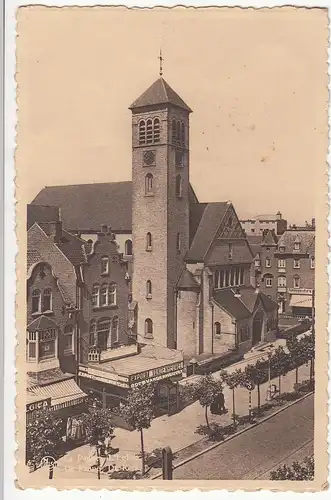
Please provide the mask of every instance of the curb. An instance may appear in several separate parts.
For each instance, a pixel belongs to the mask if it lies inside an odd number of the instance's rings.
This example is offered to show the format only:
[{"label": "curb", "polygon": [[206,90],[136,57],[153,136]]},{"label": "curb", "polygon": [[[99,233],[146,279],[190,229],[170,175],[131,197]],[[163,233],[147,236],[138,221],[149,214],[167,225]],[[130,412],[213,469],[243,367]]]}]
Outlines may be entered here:
[{"label": "curb", "polygon": [[[215,443],[191,456],[185,459],[173,466],[173,470],[174,470],[199,457],[207,452],[212,450],[236,437],[268,420],[297,403],[312,395],[316,391],[311,391],[300,398],[296,400],[291,402],[273,413],[267,416],[255,423],[250,425],[239,431],[229,436],[222,441]],[[150,477],[149,479],[154,480],[162,477],[162,472]]]}]

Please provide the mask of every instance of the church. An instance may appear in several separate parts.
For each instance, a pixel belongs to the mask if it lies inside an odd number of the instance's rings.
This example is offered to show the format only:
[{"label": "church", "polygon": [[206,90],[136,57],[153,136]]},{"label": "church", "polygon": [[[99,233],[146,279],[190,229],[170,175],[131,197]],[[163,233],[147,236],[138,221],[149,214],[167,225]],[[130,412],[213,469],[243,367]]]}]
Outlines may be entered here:
[{"label": "church", "polygon": [[[277,304],[256,286],[254,274],[254,257],[233,205],[228,201],[208,203],[200,203],[190,183],[190,108],[160,74],[159,78],[131,104],[132,120],[132,182],[46,187],[33,200],[32,205],[57,206],[61,212],[63,227],[90,242],[94,240],[102,224],[108,224],[115,235],[119,248],[129,265],[131,286],[128,303],[136,308],[136,325],[130,326],[136,333],[138,343],[181,351],[186,359],[202,356],[220,356],[234,350],[241,352],[247,351],[257,344],[274,340],[278,326]],[[126,196],[116,200],[116,191],[125,189]]]}]

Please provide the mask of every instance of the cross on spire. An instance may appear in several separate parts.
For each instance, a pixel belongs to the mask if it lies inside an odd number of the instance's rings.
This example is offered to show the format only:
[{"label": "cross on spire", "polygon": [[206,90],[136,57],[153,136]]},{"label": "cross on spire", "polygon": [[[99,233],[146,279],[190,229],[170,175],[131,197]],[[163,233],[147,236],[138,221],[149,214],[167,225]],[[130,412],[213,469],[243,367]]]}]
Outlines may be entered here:
[{"label": "cross on spire", "polygon": [[160,56],[159,54],[158,58],[160,62],[160,65],[159,74],[161,78],[163,74],[163,62],[164,60],[162,56],[162,51],[160,48]]}]

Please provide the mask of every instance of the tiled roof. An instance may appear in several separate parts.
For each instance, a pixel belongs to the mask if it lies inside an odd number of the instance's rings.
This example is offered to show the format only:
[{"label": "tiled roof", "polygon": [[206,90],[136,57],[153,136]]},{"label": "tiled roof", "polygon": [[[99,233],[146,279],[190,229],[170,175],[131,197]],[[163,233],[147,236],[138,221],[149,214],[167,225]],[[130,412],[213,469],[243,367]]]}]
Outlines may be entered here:
[{"label": "tiled roof", "polygon": [[[215,203],[202,204],[201,208],[194,206],[195,215],[192,219],[191,224],[192,228],[197,227],[192,243],[184,259],[189,262],[199,262],[203,261],[220,225],[221,221],[230,205],[230,202],[213,202]],[[199,224],[196,223],[200,217]]]},{"label": "tiled roof", "polygon": [[315,239],[315,230],[286,230],[280,238],[278,242],[278,247],[285,247],[285,253],[292,253],[294,250],[294,242],[301,242],[301,247],[300,252],[306,253],[310,247],[314,245]]},{"label": "tiled roof", "polygon": [[148,106],[153,106],[161,104],[170,104],[178,107],[190,112],[192,111],[188,106],[182,99],[170,86],[161,76],[142,94],[133,102],[129,109],[133,110],[137,108],[140,108]]},{"label": "tiled roof", "polygon": [[62,232],[63,237],[60,243],[57,244],[58,248],[62,251],[71,263],[75,266],[87,262],[86,254],[85,249],[85,241],[78,237],[64,230]]},{"label": "tiled roof", "polygon": [[[95,232],[100,231],[101,225],[104,224],[111,227],[114,232],[119,231],[128,232],[132,232],[132,181],[126,181],[122,182],[83,184],[63,186],[49,186],[42,189],[33,201],[31,206],[43,204],[53,205],[60,208],[63,227],[70,231],[73,230],[80,230],[84,232]],[[193,189],[190,184],[189,189],[189,200],[190,204],[196,204],[197,199]]]},{"label": "tiled roof", "polygon": [[57,324],[50,318],[44,315],[42,315],[32,321],[27,327],[27,331],[39,330],[57,329]]},{"label": "tiled roof", "polygon": [[60,220],[59,208],[55,206],[36,205],[28,204],[27,207],[27,230],[36,222],[55,222]]},{"label": "tiled roof", "polygon": [[236,319],[240,320],[241,319],[247,318],[251,315],[251,311],[247,308],[239,298],[235,297],[233,289],[223,289],[225,290],[220,290],[216,292],[213,296],[214,301]]},{"label": "tiled roof", "polygon": [[189,270],[185,268],[182,272],[178,282],[177,285],[177,289],[200,289],[200,286],[192,274]]},{"label": "tiled roof", "polygon": [[278,240],[276,235],[274,231],[270,230],[267,230],[263,238],[262,245],[265,246],[273,246],[277,245]]},{"label": "tiled roof", "polygon": [[37,263],[38,262],[42,261],[42,256],[36,249],[28,247],[27,252],[27,271],[29,270],[32,265]]},{"label": "tiled roof", "polygon": [[262,293],[260,293],[260,297],[262,301],[264,308],[266,311],[270,311],[274,310],[278,308],[278,304],[267,296],[266,294]]},{"label": "tiled roof", "polygon": [[256,289],[252,286],[247,286],[245,287],[240,287],[240,297],[241,301],[245,304],[246,308],[252,313],[253,312],[255,307],[258,294],[256,293]]}]

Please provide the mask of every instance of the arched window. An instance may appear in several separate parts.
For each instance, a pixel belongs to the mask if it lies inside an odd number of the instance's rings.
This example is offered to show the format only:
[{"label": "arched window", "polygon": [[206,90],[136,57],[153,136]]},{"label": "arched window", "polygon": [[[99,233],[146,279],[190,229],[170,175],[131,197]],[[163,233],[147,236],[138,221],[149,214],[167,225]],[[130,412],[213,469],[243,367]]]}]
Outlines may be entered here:
[{"label": "arched window", "polygon": [[273,275],[271,274],[265,274],[263,278],[265,283],[265,286],[268,287],[268,288],[273,286]]},{"label": "arched window", "polygon": [[95,320],[91,320],[90,324],[89,335],[89,345],[92,347],[96,345],[96,322]]},{"label": "arched window", "polygon": [[43,293],[43,311],[52,311],[52,291],[50,288],[46,288]]},{"label": "arched window", "polygon": [[100,307],[104,307],[108,305],[108,286],[107,284],[103,284],[100,289]]},{"label": "arched window", "polygon": [[92,306],[95,307],[99,307],[100,301],[100,286],[97,284],[95,284],[92,289]]},{"label": "arched window", "polygon": [[146,143],[148,144],[152,144],[153,142],[153,124],[152,119],[148,119],[146,123]]},{"label": "arched window", "polygon": [[176,143],[177,133],[176,120],[173,120],[172,123],[172,142],[175,143]]},{"label": "arched window", "polygon": [[36,289],[32,291],[32,313],[40,313],[41,311],[41,294],[40,290]]},{"label": "arched window", "polygon": [[116,305],[117,297],[117,287],[116,283],[112,283],[109,285],[108,292],[108,305]]},{"label": "arched window", "polygon": [[152,236],[150,232],[148,232],[146,236],[146,249],[147,251],[151,251],[152,249]]},{"label": "arched window", "polygon": [[293,287],[296,288],[300,288],[300,277],[297,275],[296,274],[293,278]]},{"label": "arched window", "polygon": [[177,175],[176,178],[176,195],[177,197],[181,197],[182,195],[182,179],[180,175]]},{"label": "arched window", "polygon": [[149,173],[149,174],[146,175],[145,180],[145,195],[149,195],[153,194],[153,175]]},{"label": "arched window", "polygon": [[74,326],[71,324],[65,326],[64,331],[64,353],[67,354],[73,354],[73,350],[74,332]]},{"label": "arched window", "polygon": [[145,144],[146,142],[146,124],[144,120],[141,120],[139,123],[139,144]]},{"label": "arched window", "polygon": [[181,251],[181,234],[179,233],[177,233],[176,243],[176,247],[177,253],[180,253]]},{"label": "arched window", "polygon": [[119,321],[118,316],[114,316],[112,320],[112,324],[111,331],[112,342],[118,342],[119,338]]},{"label": "arched window", "polygon": [[286,276],[279,276],[278,279],[278,287],[279,287],[283,288],[287,286],[286,280]]},{"label": "arched window", "polygon": [[146,285],[146,298],[152,298],[152,284],[150,280],[147,280]]},{"label": "arched window", "polygon": [[160,142],[160,121],[158,118],[154,118],[153,125],[153,142],[156,143]]},{"label": "arched window", "polygon": [[132,240],[129,239],[125,241],[125,255],[132,255]]},{"label": "arched window", "polygon": [[149,318],[148,317],[145,321],[145,338],[152,339],[153,337],[153,323],[151,319]]},{"label": "arched window", "polygon": [[315,269],[315,258],[316,257],[312,256],[311,255],[310,264],[311,269]]},{"label": "arched window", "polygon": [[185,143],[185,127],[184,123],[181,123],[181,142],[183,146]]},{"label": "arched window", "polygon": [[180,143],[181,137],[181,124],[178,120],[176,127],[176,139],[178,143]]},{"label": "arched window", "polygon": [[221,326],[220,322],[215,322],[214,325],[214,332],[215,336],[220,336],[221,334]]},{"label": "arched window", "polygon": [[97,328],[97,347],[104,350],[107,349],[108,344],[108,340],[110,332],[110,328],[111,324],[110,319],[106,318],[105,319],[101,319],[98,321]]}]

